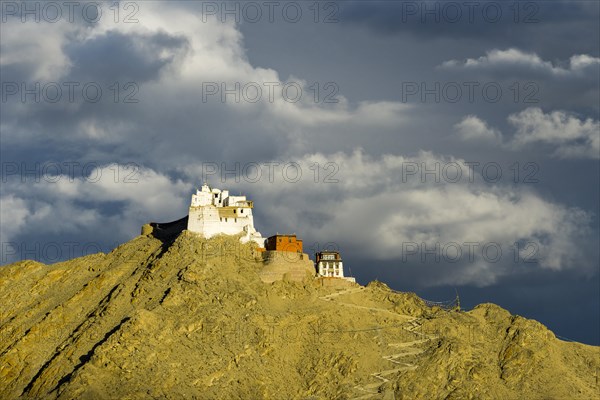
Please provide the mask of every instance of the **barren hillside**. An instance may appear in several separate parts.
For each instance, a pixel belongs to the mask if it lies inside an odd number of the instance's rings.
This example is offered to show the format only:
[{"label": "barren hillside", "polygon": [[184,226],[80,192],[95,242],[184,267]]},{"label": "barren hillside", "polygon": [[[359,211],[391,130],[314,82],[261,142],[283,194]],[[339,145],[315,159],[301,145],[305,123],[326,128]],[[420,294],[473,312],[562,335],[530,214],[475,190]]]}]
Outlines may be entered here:
[{"label": "barren hillside", "polygon": [[249,245],[239,245],[235,238],[218,238],[208,242],[185,232],[178,236],[160,240],[149,235],[140,236],[107,254],[96,254],[53,265],[25,261],[0,268],[0,398],[98,399],[102,398],[293,399],[588,399],[599,398],[600,348],[561,341],[541,323],[513,315],[494,304],[483,304],[470,311],[448,311],[427,307],[415,294],[394,292],[382,283],[332,286],[310,277],[301,282],[281,281],[268,284],[258,279],[263,264]]}]

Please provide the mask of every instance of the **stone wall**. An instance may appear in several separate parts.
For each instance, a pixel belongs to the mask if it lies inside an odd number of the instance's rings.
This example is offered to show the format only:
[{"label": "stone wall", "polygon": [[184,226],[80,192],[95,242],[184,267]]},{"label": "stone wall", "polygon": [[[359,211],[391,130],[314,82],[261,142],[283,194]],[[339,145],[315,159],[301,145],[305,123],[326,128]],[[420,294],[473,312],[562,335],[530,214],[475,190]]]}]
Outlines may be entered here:
[{"label": "stone wall", "polygon": [[315,274],[315,270],[313,262],[306,253],[297,253],[274,251],[264,251],[262,254],[264,266],[260,273],[260,277],[263,282],[269,283],[280,280],[301,281],[307,278],[314,278]]}]

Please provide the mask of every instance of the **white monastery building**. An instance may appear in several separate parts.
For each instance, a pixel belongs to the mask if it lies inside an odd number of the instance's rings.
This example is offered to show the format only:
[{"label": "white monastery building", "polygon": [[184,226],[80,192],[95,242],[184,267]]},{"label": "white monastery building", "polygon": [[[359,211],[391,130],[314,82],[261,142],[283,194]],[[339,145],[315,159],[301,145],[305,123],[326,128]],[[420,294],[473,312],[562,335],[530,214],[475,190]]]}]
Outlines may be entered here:
[{"label": "white monastery building", "polygon": [[252,214],[253,202],[247,199],[246,196],[236,196],[230,195],[228,190],[222,190],[210,187],[205,184],[192,195],[187,229],[192,232],[199,233],[207,239],[219,234],[232,235],[242,234],[241,242],[245,243],[249,241],[255,241],[260,247],[264,247],[265,240],[255,228]]},{"label": "white monastery building", "polygon": [[316,253],[316,267],[318,276],[341,278],[355,283],[355,278],[351,277],[345,277],[343,269],[343,263],[339,252],[335,251],[324,251]]}]

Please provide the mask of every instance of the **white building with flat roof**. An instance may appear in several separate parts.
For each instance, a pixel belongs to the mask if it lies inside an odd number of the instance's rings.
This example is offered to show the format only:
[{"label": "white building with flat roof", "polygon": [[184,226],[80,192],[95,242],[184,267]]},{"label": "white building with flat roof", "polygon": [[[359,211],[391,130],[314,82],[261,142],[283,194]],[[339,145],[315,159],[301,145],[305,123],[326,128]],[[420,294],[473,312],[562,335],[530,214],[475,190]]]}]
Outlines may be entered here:
[{"label": "white building with flat roof", "polygon": [[253,214],[252,216],[253,201],[247,200],[246,196],[235,196],[229,195],[229,191],[210,187],[205,184],[192,195],[187,228],[190,231],[200,234],[207,239],[219,234],[234,235],[243,234],[241,240],[244,243],[250,241],[256,242],[260,247],[264,247],[264,239],[261,235],[254,227]]},{"label": "white building with flat roof", "polygon": [[316,270],[318,276],[326,277],[341,278],[347,280],[351,282],[355,282],[355,278],[349,277],[344,276],[343,262],[341,258],[340,253],[336,251],[323,251],[316,253],[315,259],[316,257]]}]

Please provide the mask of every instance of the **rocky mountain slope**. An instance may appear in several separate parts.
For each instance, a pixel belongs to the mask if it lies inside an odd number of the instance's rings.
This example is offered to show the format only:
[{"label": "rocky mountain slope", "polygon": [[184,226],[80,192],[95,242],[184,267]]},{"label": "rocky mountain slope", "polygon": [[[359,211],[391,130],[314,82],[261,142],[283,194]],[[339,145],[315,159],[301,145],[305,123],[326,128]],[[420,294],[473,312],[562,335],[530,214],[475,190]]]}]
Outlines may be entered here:
[{"label": "rocky mountain slope", "polygon": [[559,341],[552,332],[538,322],[513,315],[494,304],[483,304],[468,312],[427,307],[415,294],[393,292],[385,284],[374,282],[365,287],[349,284],[338,287],[310,277],[301,282],[283,281],[264,283],[258,278],[263,265],[250,245],[240,245],[235,238],[223,237],[207,241],[186,232],[159,240],[150,234],[138,237],[107,254],[96,254],[53,265],[24,261],[0,268],[0,398],[71,399],[146,399],[150,398],[245,399],[589,399],[599,398],[600,347]]}]

